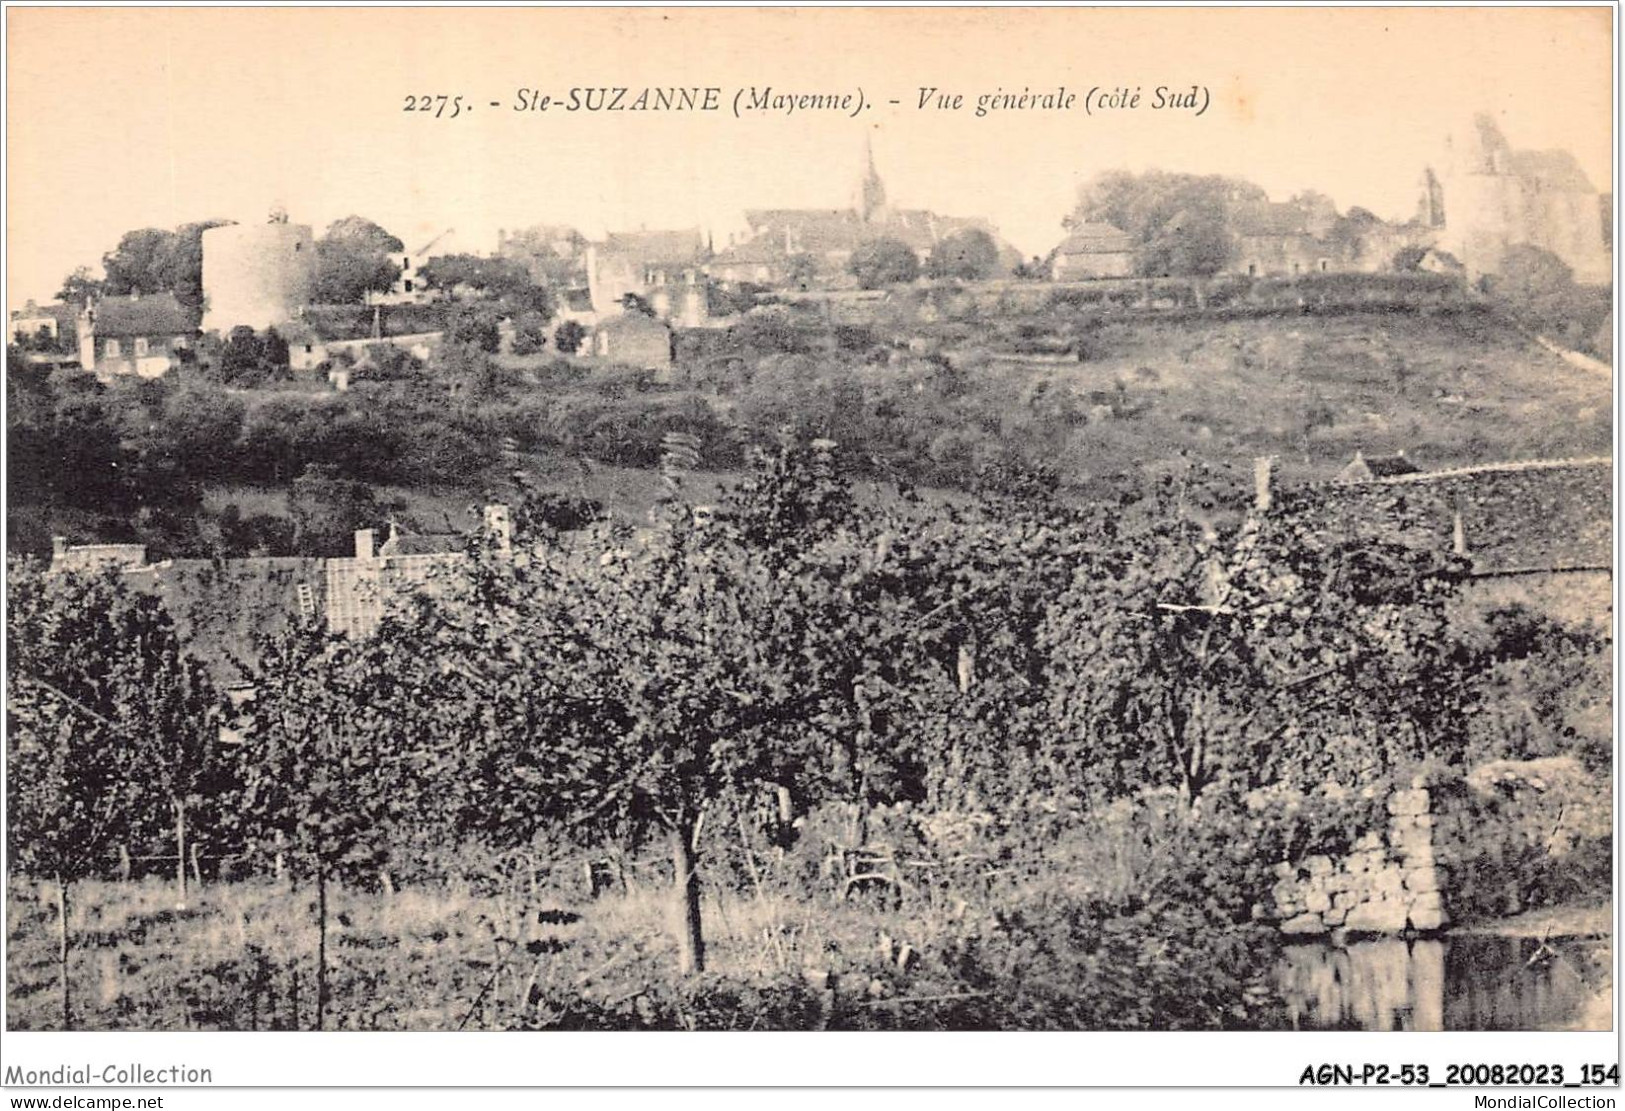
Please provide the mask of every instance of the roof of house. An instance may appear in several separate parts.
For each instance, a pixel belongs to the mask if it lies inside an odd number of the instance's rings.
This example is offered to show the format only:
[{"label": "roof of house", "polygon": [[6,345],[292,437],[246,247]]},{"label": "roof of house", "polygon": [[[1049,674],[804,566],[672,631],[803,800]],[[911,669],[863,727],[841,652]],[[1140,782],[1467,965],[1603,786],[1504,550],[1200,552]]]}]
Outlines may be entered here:
[{"label": "roof of house", "polygon": [[795,241],[787,247],[794,252],[821,253],[852,250],[863,237],[872,233],[854,210],[846,209],[747,210],[746,220],[750,227],[758,231],[758,239],[769,237],[781,241],[788,232]]},{"label": "roof of house", "polygon": [[1108,223],[1086,223],[1076,226],[1057,248],[1057,254],[1064,255],[1114,254],[1131,252],[1134,247],[1133,239],[1126,233]]},{"label": "roof of house", "polygon": [[179,559],[127,570],[123,579],[131,588],[161,597],[190,653],[206,666],[218,684],[228,687],[252,679],[259,638],[280,632],[307,615],[319,614],[325,606],[324,560],[304,557],[270,557],[220,560]]},{"label": "roof of house", "polygon": [[100,336],[169,336],[190,334],[196,331],[195,316],[179,303],[174,294],[166,293],[150,295],[132,295],[128,297],[104,297],[94,302],[89,310],[95,333]]},{"label": "roof of house", "polygon": [[62,302],[50,302],[40,306],[30,299],[22,309],[13,311],[10,315],[11,321],[48,318],[54,319],[60,324],[71,324],[78,311],[76,307]]},{"label": "roof of house", "polygon": [[701,230],[697,229],[666,230],[607,233],[602,249],[606,253],[635,256],[647,264],[691,265],[703,260],[707,253],[706,242]]},{"label": "roof of house", "polygon": [[1287,202],[1271,202],[1266,201],[1237,206],[1231,213],[1231,226],[1237,234],[1245,236],[1293,236],[1309,234],[1308,223],[1308,214],[1301,206]]},{"label": "roof of house", "polygon": [[712,265],[750,265],[780,263],[788,258],[782,237],[764,234],[729,247],[714,257]]}]

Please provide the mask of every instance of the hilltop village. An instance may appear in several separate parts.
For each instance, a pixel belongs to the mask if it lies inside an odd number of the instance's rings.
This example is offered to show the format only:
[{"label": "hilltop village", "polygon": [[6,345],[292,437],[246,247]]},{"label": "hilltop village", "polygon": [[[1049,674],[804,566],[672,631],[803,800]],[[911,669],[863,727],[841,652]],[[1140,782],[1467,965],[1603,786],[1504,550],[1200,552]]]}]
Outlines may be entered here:
[{"label": "hilltop village", "polygon": [[[724,476],[739,465],[739,439],[781,424],[844,442],[856,458],[890,454],[892,473],[936,487],[975,487],[1004,454],[1075,464],[1062,481],[1082,494],[1130,460],[1155,474],[1182,457],[1216,459],[1220,473],[1283,455],[1282,476],[1340,483],[1395,480],[1425,467],[1498,466],[1532,454],[1486,448],[1486,428],[1514,411],[1471,395],[1498,372],[1506,342],[1578,369],[1579,423],[1532,453],[1537,460],[1606,459],[1605,389],[1582,384],[1603,362],[1581,352],[1599,329],[1572,327],[1560,343],[1531,330],[1559,315],[1580,304],[1612,265],[1604,234],[1607,206],[1566,152],[1514,150],[1483,115],[1442,144],[1440,163],[1422,173],[1415,218],[1395,224],[1313,192],[1276,202],[1243,180],[1104,173],[1084,188],[1047,256],[1023,259],[988,220],[896,205],[866,143],[846,207],[749,210],[727,243],[698,228],[611,232],[594,241],[563,225],[501,232],[492,252],[471,251],[452,228],[411,248],[365,218],[339,220],[320,237],[279,210],[262,224],[211,223],[131,233],[108,258],[106,280],[73,274],[63,290],[81,297],[13,313],[9,387],[23,416],[50,404],[51,383],[87,371],[101,387],[174,383],[142,403],[182,441],[140,445],[101,499],[84,494],[132,443],[128,422],[62,496],[46,475],[14,484],[13,540],[63,566],[120,565],[149,589],[239,593],[238,619],[203,618],[231,604],[181,605],[195,627],[237,628],[201,654],[220,662],[246,647],[246,630],[320,612],[335,632],[367,632],[394,598],[461,551],[481,503],[487,532],[540,487],[576,522],[618,511],[637,524],[672,436],[695,440],[697,469]],[[980,374],[987,403],[1024,377],[1021,426],[1004,421],[997,448],[938,412],[882,436],[907,410],[887,392],[939,393],[963,373]],[[1303,409],[1245,428],[1238,412],[1188,410],[1170,435],[1155,418],[1191,388],[1154,361],[1182,334],[1188,373],[1230,375],[1232,394]],[[862,375],[890,378],[867,421],[841,417],[805,392],[843,388],[809,363],[824,354]],[[1511,564],[1597,566],[1595,530],[1579,520],[1543,552]],[[48,429],[25,423],[11,438],[19,472],[51,468]],[[1480,362],[1426,365],[1457,342],[1424,321],[1432,317],[1466,329]],[[1401,398],[1386,414],[1320,380],[1328,375],[1360,395],[1386,380]],[[497,423],[438,422],[469,404],[505,407]],[[1278,323],[1304,313],[1322,318],[1318,335]],[[1476,542],[1488,522],[1458,496]],[[621,414],[602,406],[637,382]],[[1411,397],[1444,424],[1406,412]],[[75,451],[96,454],[78,428]],[[220,557],[252,558],[223,571]]]}]

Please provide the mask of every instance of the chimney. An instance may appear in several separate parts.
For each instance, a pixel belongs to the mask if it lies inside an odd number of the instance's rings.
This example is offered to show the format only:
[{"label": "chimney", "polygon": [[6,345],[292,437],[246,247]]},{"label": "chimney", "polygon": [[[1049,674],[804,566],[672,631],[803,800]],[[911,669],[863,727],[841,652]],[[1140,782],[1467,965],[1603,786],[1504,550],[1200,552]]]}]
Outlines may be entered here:
[{"label": "chimney", "polygon": [[1269,510],[1272,504],[1272,481],[1273,457],[1261,456],[1254,459],[1255,498],[1254,509],[1260,513]]},{"label": "chimney", "polygon": [[66,557],[68,546],[67,538],[62,536],[52,536],[52,558],[53,562],[58,562],[62,560]]},{"label": "chimney", "polygon": [[355,535],[355,558],[369,560],[375,558],[375,531],[371,528],[356,530]]},{"label": "chimney", "polygon": [[1467,556],[1467,548],[1463,516],[1460,509],[1456,509],[1453,514],[1452,550],[1456,556]]},{"label": "chimney", "polygon": [[499,552],[511,552],[512,537],[511,518],[508,506],[501,504],[485,505],[484,514],[485,531],[488,540]]}]

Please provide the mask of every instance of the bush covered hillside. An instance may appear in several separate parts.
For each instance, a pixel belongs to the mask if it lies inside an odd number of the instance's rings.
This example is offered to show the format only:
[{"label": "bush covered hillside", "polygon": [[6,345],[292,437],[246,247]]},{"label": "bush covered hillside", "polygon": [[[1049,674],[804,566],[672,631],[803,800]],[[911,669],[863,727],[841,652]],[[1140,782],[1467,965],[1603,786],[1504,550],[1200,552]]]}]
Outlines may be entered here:
[{"label": "bush covered hillside", "polygon": [[1065,496],[1088,499],[1095,484],[1111,476],[1153,476],[1179,458],[1204,462],[1245,485],[1253,456],[1274,455],[1285,483],[1327,478],[1354,454],[1405,452],[1424,469],[1499,460],[1607,454],[1612,436],[1609,379],[1564,363],[1487,303],[1429,289],[1428,299],[1322,304],[1279,293],[1257,303],[1155,310],[1129,303],[1081,304],[1065,289],[990,312],[976,298],[943,286],[846,306],[770,305],[738,317],[730,327],[680,333],[675,367],[663,375],[543,355],[512,356],[452,342],[423,362],[399,351],[355,369],[348,393],[285,371],[250,388],[226,384],[205,364],[153,381],[100,385],[86,375],[19,368],[7,376],[11,545],[41,553],[54,533],[80,540],[144,540],[155,555],[332,555],[325,543],[393,513],[409,531],[442,531],[469,504],[528,485],[598,502],[610,513],[641,521],[660,488],[654,472],[668,432],[695,436],[699,469],[732,474],[752,446],[772,445],[783,430],[840,443],[842,467],[888,485],[969,491],[998,485],[1009,472],[1044,470]]}]

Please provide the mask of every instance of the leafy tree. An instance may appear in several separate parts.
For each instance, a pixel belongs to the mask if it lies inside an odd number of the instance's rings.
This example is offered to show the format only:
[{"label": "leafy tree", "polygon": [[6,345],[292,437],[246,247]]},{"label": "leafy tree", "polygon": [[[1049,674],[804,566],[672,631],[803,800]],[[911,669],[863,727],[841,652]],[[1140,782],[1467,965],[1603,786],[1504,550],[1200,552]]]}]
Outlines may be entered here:
[{"label": "leafy tree", "polygon": [[104,288],[107,293],[123,295],[136,290],[151,293],[170,288],[166,283],[165,263],[172,256],[174,233],[164,229],[146,228],[125,233],[114,250],[103,257],[103,267],[106,274]]},{"label": "leafy tree", "polygon": [[744,546],[732,528],[672,500],[648,541],[627,549],[609,528],[595,526],[569,550],[539,549],[532,560],[488,559],[466,584],[405,626],[429,633],[430,648],[417,641],[400,659],[435,659],[434,670],[454,680],[438,687],[432,710],[445,729],[457,728],[477,770],[469,793],[479,804],[468,820],[497,848],[526,846],[547,829],[583,840],[666,838],[674,865],[680,970],[690,973],[705,966],[696,849],[703,822],[718,819],[729,798],[767,783],[793,782],[802,768],[800,730],[789,727],[806,688],[791,680],[796,613],[783,605],[782,582]]},{"label": "leafy tree", "polygon": [[554,333],[554,348],[562,354],[576,354],[587,337],[587,329],[576,320],[570,319],[560,323]]},{"label": "leafy tree", "polygon": [[470,345],[481,351],[494,354],[501,349],[500,317],[492,308],[482,305],[463,305],[457,307],[449,316],[445,338],[452,344]]},{"label": "leafy tree", "polygon": [[375,223],[359,216],[352,215],[334,222],[316,243],[316,300],[323,304],[362,304],[369,292],[388,292],[399,278],[402,269],[397,260],[405,250],[402,242]]},{"label": "leafy tree", "polygon": [[301,553],[335,555],[352,548],[354,531],[377,520],[379,508],[371,487],[362,482],[342,476],[334,464],[308,464],[289,488],[289,506],[295,529],[295,545]]},{"label": "leafy tree", "polygon": [[1202,176],[1153,170],[1140,175],[1125,171],[1112,171],[1099,175],[1080,189],[1077,205],[1064,222],[1069,228],[1084,222],[1106,222],[1127,233],[1136,242],[1135,271],[1142,276],[1207,276],[1222,270],[1233,256],[1234,244],[1228,218],[1233,206],[1267,202],[1265,191],[1246,181],[1214,175]]},{"label": "leafy tree", "polygon": [[883,237],[862,243],[853,252],[848,262],[848,269],[862,289],[877,289],[888,285],[911,282],[920,276],[919,257],[901,240]]},{"label": "leafy tree", "polygon": [[520,315],[515,322],[512,349],[514,355],[530,355],[538,353],[545,347],[547,340],[547,318],[536,312],[528,312]]},{"label": "leafy tree", "polygon": [[183,224],[173,231],[155,228],[140,229],[126,233],[113,251],[103,257],[103,266],[106,276],[101,291],[111,294],[173,292],[182,305],[198,313],[202,308],[202,236],[205,231],[231,223],[222,219]]},{"label": "leafy tree", "polygon": [[262,337],[261,356],[262,363],[269,371],[285,375],[290,365],[290,354],[288,342],[273,328],[268,328]]},{"label": "leafy tree", "polygon": [[242,402],[223,391],[200,383],[174,390],[163,400],[162,421],[163,435],[180,471],[201,480],[230,478],[236,471],[237,442],[245,423],[245,408]]},{"label": "leafy tree", "polygon": [[998,247],[992,236],[982,229],[970,228],[955,232],[944,238],[932,251],[926,265],[926,276],[937,279],[948,278],[970,281],[983,280],[993,277],[998,272],[999,254]]},{"label": "leafy tree", "polygon": [[264,353],[264,343],[252,327],[247,325],[236,325],[229,333],[222,351],[220,366],[223,379],[229,383],[245,379],[256,380],[261,373]]},{"label": "leafy tree", "polygon": [[1573,286],[1573,271],[1560,257],[1545,249],[1525,244],[1508,247],[1503,253],[1499,269],[1489,285],[1495,295],[1516,308],[1538,314],[1551,300],[1567,293]]},{"label": "leafy tree", "polygon": [[486,258],[462,253],[432,258],[420,268],[419,274],[426,287],[444,292],[451,299],[458,300],[466,289],[481,298],[498,302],[510,313],[536,313],[549,321],[556,310],[556,299],[549,288],[535,284],[524,264],[510,258]]},{"label": "leafy tree", "polygon": [[103,292],[105,282],[92,276],[89,267],[80,266],[65,278],[56,298],[66,303],[82,306]]}]

